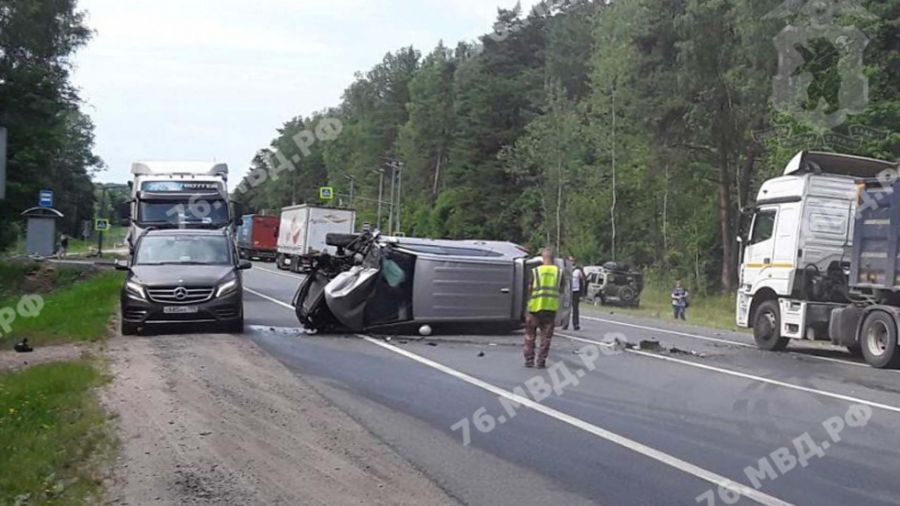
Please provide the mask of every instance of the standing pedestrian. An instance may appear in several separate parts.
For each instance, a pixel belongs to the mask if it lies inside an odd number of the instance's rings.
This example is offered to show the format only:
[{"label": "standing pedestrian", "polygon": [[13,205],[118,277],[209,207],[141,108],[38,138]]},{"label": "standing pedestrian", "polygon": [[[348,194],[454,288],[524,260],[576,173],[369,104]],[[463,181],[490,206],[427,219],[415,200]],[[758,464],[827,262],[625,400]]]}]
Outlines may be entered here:
[{"label": "standing pedestrian", "polygon": [[[573,267],[571,286],[572,286],[572,303],[571,320],[574,331],[580,330],[580,301],[586,288],[586,278],[581,267],[577,265],[575,257],[570,256],[568,259]],[[568,321],[563,327],[564,331],[568,329]]]},{"label": "standing pedestrian", "polygon": [[67,253],[68,247],[68,238],[66,234],[62,234],[60,238],[59,244],[58,255],[59,258],[65,258]]},{"label": "standing pedestrian", "polygon": [[688,299],[689,295],[686,289],[682,287],[682,283],[679,279],[671,294],[674,317],[677,320],[686,320],[686,310],[689,304]]},{"label": "standing pedestrian", "polygon": [[525,362],[525,367],[535,367],[535,348],[539,329],[541,336],[540,350],[537,355],[537,368],[545,368],[555,327],[556,316],[560,302],[560,294],[562,290],[562,277],[560,269],[556,266],[553,251],[549,248],[545,248],[542,255],[544,264],[532,270],[532,282],[529,293],[528,313],[526,317],[524,350]]}]

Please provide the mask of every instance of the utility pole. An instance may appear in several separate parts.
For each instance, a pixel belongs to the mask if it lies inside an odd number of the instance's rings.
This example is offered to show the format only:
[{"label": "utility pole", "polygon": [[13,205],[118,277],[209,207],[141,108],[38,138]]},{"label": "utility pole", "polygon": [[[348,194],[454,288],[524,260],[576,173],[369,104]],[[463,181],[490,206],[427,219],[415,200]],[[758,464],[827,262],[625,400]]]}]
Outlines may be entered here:
[{"label": "utility pole", "polygon": [[374,171],[379,173],[379,192],[377,209],[377,220],[376,229],[381,230],[382,209],[383,195],[383,189],[384,169],[378,169]]},{"label": "utility pole", "polygon": [[394,230],[394,201],[395,197],[396,175],[396,166],[392,163],[388,165],[391,167],[391,182],[390,203],[389,218],[388,233],[393,236]]},{"label": "utility pole", "polygon": [[402,162],[397,162],[398,180],[397,203],[397,211],[396,226],[397,232],[401,232],[401,223],[402,203],[401,199],[402,191],[402,172],[403,166]]}]

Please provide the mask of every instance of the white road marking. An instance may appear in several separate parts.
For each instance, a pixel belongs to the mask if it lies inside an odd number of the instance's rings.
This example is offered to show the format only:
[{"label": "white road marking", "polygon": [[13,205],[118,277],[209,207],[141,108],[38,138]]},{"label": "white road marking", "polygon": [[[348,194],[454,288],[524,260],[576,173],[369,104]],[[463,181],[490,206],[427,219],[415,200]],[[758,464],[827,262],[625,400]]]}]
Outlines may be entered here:
[{"label": "white road marking", "polygon": [[[812,388],[754,375],[665,356],[626,348],[626,352],[646,357],[670,362],[727,375],[813,394],[857,404],[861,404],[891,412],[900,413],[900,407],[894,406],[836,393]],[[296,309],[291,305],[246,287],[244,290],[291,310]],[[557,333],[561,337],[576,341],[609,347],[611,344],[585,338]]]},{"label": "white road marking", "polygon": [[[587,316],[581,316],[582,319],[610,324],[675,335],[700,340],[728,344],[748,348],[756,348],[756,345],[731,340],[715,338],[694,334],[652,327],[633,324],[600,318]],[[863,367],[870,368],[867,364],[846,360],[803,353],[789,351],[790,354],[809,358],[819,360],[859,367]]]},{"label": "white road marking", "polygon": [[[891,412],[900,413],[900,407],[875,402],[867,400],[803,386],[763,377],[731,370],[674,358],[632,349],[625,349],[626,352],[649,358],[675,363],[714,372],[795,390],[849,402],[855,404],[861,404]],[[561,337],[580,342],[609,346],[609,343],[557,333]]]},{"label": "white road marking", "polygon": [[259,292],[246,287],[244,287],[244,290],[252,294],[257,296],[293,311],[295,309],[293,305],[286,303],[274,298]]},{"label": "white road marking", "polygon": [[735,341],[725,339],[715,338],[682,332],[674,331],[658,328],[627,323],[618,321],[582,315],[581,318],[586,320],[599,322],[650,331],[666,333],[701,340],[750,348],[756,348],[751,344]]},{"label": "white road marking", "polygon": [[264,271],[268,273],[290,278],[297,280],[301,280],[304,279],[304,276],[297,275],[279,271],[269,269],[260,267],[255,264],[252,270]]},{"label": "white road marking", "polygon": [[747,498],[766,505],[791,506],[786,502],[747,486],[737,483],[727,478],[675,457],[567,414],[525,398],[434,361],[367,336],[359,335],[364,340],[444,373],[489,392],[512,401],[535,411],[599,437],[605,440],[645,456],[717,486],[723,485]]}]

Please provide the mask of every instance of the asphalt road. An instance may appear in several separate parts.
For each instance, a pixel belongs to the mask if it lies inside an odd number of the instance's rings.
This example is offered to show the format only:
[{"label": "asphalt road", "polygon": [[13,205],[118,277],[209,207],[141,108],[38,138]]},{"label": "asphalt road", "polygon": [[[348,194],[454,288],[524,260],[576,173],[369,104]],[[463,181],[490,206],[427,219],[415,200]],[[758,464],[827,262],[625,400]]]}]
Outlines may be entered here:
[{"label": "asphalt road", "polygon": [[[900,484],[895,479],[900,450],[900,372],[873,370],[834,347],[809,345],[793,346],[788,354],[756,351],[749,336],[597,313],[586,313],[581,332],[561,332],[554,341],[549,371],[522,368],[520,336],[441,336],[424,339],[305,335],[300,330],[290,304],[301,277],[277,270],[272,264],[258,263],[245,274],[245,310],[250,338],[426,474],[453,497],[466,504],[602,504],[606,505],[739,504],[855,505],[900,504]],[[604,343],[631,342],[657,340],[663,349],[649,352]]]}]

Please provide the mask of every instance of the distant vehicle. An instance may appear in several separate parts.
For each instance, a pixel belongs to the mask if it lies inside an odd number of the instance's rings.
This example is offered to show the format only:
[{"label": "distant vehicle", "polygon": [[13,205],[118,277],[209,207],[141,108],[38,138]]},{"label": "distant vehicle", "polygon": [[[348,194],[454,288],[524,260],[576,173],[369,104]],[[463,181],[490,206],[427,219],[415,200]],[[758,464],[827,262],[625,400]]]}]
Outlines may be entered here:
[{"label": "distant vehicle", "polygon": [[[365,233],[358,235],[329,235],[329,244],[337,249],[336,255],[324,254],[313,257],[312,269],[301,285],[294,299],[297,317],[306,329],[325,332],[389,332],[393,333],[470,332],[505,332],[520,328],[524,319],[532,269],[541,263],[541,259],[530,259],[520,246],[506,242],[434,240],[402,237],[381,237],[376,234]],[[559,262],[564,269],[562,309],[558,314],[558,325],[567,321],[571,306],[571,267]]]},{"label": "distant vehicle", "polygon": [[831,153],[801,152],[787,166],[783,175],[767,181],[762,185],[754,208],[747,213],[752,220],[748,236],[738,238],[744,246],[736,308],[736,321],[739,326],[752,328],[757,347],[767,350],[784,350],[791,339],[828,340],[863,356],[868,364],[879,368],[900,366],[897,331],[900,324],[900,273],[897,268],[900,224],[900,186],[894,182],[898,175],[898,163]]},{"label": "distant vehicle", "polygon": [[119,260],[115,268],[129,272],[121,293],[121,330],[123,335],[131,335],[152,326],[171,324],[216,324],[234,333],[242,333],[244,321],[242,297],[242,270],[252,267],[249,261],[239,259],[232,238],[227,230],[195,230],[170,229],[148,231],[137,240],[131,260]]},{"label": "distant vehicle", "polygon": [[256,258],[273,262],[276,258],[279,232],[280,218],[272,216],[252,215],[244,215],[237,233],[237,241],[240,257],[244,259],[251,259]]},{"label": "distant vehicle", "polygon": [[588,282],[586,297],[588,301],[605,305],[615,305],[629,307],[639,307],[641,294],[644,287],[643,274],[630,268],[628,265],[615,262],[608,262],[601,267],[593,269],[587,276]]},{"label": "distant vehicle", "polygon": [[131,226],[127,240],[131,248],[144,231],[151,228],[222,228],[230,225],[233,220],[229,206],[227,188],[228,166],[223,163],[201,162],[137,162],[132,165]]},{"label": "distant vehicle", "polygon": [[352,234],[355,230],[356,213],[352,210],[316,207],[304,205],[283,208],[281,212],[276,261],[279,269],[297,272],[304,272],[309,270],[312,257],[322,253],[333,253],[337,250],[326,243],[326,235],[331,234]]}]

